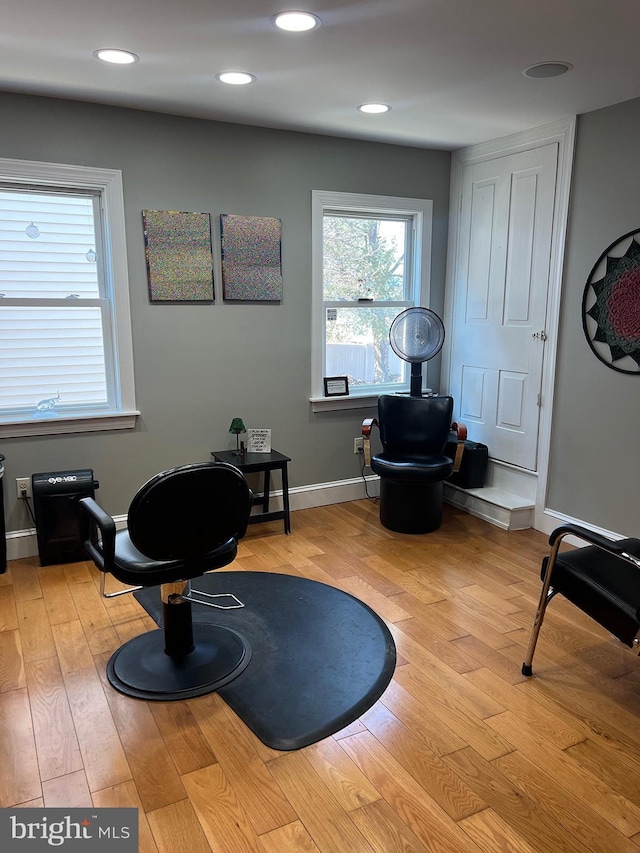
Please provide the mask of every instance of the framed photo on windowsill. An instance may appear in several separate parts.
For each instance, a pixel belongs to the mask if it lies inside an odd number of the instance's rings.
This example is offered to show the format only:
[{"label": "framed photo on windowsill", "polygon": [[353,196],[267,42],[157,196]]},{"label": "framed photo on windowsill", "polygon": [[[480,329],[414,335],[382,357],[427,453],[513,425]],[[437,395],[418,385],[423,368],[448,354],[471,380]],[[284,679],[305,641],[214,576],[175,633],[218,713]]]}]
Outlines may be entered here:
[{"label": "framed photo on windowsill", "polygon": [[349,396],[349,391],[348,378],[345,376],[339,376],[335,377],[324,377],[324,397]]}]

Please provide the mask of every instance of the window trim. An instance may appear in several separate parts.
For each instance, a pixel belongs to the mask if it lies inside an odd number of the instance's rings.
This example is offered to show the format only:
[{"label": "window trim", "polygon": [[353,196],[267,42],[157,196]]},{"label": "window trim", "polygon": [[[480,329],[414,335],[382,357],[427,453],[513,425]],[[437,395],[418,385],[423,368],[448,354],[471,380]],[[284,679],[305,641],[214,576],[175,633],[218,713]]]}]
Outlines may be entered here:
[{"label": "window trim", "polygon": [[[312,190],[311,211],[312,251],[312,320],[311,385],[312,393],[310,399],[313,412],[343,409],[364,408],[376,405],[380,391],[368,388],[359,394],[357,388],[351,388],[349,397],[337,398],[326,398],[323,394],[324,337],[323,332],[323,219],[325,212],[342,211],[380,215],[396,214],[413,217],[415,225],[413,273],[415,305],[429,306],[430,295],[433,200],[341,192]],[[406,386],[394,386],[394,392],[409,391],[408,381]]]},{"label": "window trim", "polygon": [[13,419],[4,419],[0,424],[0,438],[59,434],[99,430],[133,428],[140,412],[136,409],[126,241],[122,173],[118,170],[42,162],[10,159],[0,159],[0,181],[6,184],[30,184],[37,188],[46,186],[97,191],[100,195],[106,235],[105,258],[108,276],[111,282],[111,297],[113,308],[113,327],[115,367],[119,388],[118,408],[114,410],[83,414],[60,415],[53,418],[26,419],[21,415]]}]

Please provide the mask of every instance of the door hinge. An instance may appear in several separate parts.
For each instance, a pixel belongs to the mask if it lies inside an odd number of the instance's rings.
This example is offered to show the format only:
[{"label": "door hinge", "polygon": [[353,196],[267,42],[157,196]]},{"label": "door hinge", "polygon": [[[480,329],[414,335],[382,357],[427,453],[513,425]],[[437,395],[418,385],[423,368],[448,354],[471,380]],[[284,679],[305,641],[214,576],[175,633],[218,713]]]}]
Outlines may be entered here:
[{"label": "door hinge", "polygon": [[540,393],[538,393],[536,403],[538,407],[541,407],[542,403],[542,394]]}]

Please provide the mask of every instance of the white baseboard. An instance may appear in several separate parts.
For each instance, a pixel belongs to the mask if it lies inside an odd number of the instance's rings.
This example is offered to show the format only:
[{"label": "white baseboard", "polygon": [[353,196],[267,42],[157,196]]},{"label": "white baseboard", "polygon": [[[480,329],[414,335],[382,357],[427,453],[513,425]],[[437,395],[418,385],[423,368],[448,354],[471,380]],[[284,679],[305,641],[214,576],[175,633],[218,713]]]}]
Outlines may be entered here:
[{"label": "white baseboard", "polygon": [[[530,528],[533,524],[534,502],[529,499],[509,493],[491,485],[480,489],[463,490],[445,482],[444,497],[447,502],[505,530],[518,530]],[[296,487],[289,489],[291,511],[358,500],[379,495],[379,477],[372,475],[366,478],[366,493],[365,483],[361,477],[346,480]],[[36,531],[32,528],[6,532],[7,559],[12,560],[30,557],[38,555]],[[614,539],[624,538],[619,534],[546,508],[544,515],[544,533],[550,534],[555,528],[563,524],[576,524],[607,537]],[[282,490],[271,492],[272,509],[282,509]],[[119,530],[126,525],[126,514],[113,516]],[[572,544],[585,544],[576,539]]]},{"label": "white baseboard", "polygon": [[[613,540],[618,540],[626,537],[624,535],[589,523],[556,511],[546,508],[543,514],[543,525],[542,532],[550,535],[558,526],[574,524],[583,527],[592,532]],[[586,544],[583,540],[570,536],[565,539],[566,542],[580,547]]]},{"label": "white baseboard", "polygon": [[[322,506],[361,499],[367,497],[364,480],[360,477],[346,480],[290,488],[289,492],[290,510],[296,510]],[[38,554],[36,530],[31,529],[8,531],[6,535],[7,545],[7,560],[12,560],[35,556]],[[283,509],[282,490],[273,490],[270,495],[270,510],[276,511]],[[377,496],[379,492],[379,477],[370,475],[366,480],[366,486],[369,496]],[[119,530],[126,525],[127,515],[113,516]]]},{"label": "white baseboard", "polygon": [[25,530],[7,531],[6,535],[7,553],[7,561],[34,556],[38,553],[37,546],[36,533],[36,529],[23,529]]}]

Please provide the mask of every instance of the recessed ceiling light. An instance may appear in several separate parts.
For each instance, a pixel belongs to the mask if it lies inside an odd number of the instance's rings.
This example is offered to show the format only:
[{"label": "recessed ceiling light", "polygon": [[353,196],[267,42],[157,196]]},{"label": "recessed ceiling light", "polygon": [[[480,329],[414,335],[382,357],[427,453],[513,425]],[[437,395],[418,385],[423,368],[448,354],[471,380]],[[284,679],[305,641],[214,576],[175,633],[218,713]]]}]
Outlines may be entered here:
[{"label": "recessed ceiling light", "polygon": [[114,64],[131,64],[139,61],[139,57],[133,53],[123,50],[109,48],[111,49],[99,49],[94,52],[93,56],[102,61]]},{"label": "recessed ceiling light", "polygon": [[535,79],[542,79],[556,77],[561,75],[572,69],[573,65],[567,62],[562,61],[558,62],[547,62],[537,63],[526,68],[521,72],[524,76]]},{"label": "recessed ceiling light", "polygon": [[257,79],[254,75],[244,72],[231,71],[229,72],[223,72],[216,75],[216,77],[220,82],[231,85],[247,85],[255,81]]},{"label": "recessed ceiling light", "polygon": [[321,24],[320,18],[310,13],[299,11],[287,11],[278,14],[272,19],[275,25],[280,29],[291,32],[306,32],[318,28]]},{"label": "recessed ceiling light", "polygon": [[388,105],[379,103],[366,103],[358,106],[358,110],[364,113],[373,114],[380,114],[388,112],[392,108]]}]

